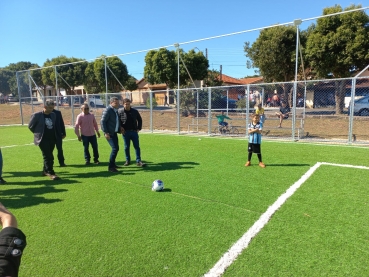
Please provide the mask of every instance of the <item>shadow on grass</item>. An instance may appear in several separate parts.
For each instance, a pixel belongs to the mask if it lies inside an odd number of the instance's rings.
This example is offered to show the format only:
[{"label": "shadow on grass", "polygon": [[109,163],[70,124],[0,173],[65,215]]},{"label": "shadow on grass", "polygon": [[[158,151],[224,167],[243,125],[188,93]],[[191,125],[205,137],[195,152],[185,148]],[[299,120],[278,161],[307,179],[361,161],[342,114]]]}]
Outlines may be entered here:
[{"label": "shadow on grass", "polygon": [[129,166],[125,166],[124,168],[131,169],[143,170],[148,171],[162,171],[171,170],[188,169],[193,168],[198,165],[199,165],[199,163],[193,162],[172,162],[156,163],[146,162],[145,160],[146,166],[144,167],[137,167],[134,163]]},{"label": "shadow on grass", "polygon": [[[9,208],[20,208],[34,206],[41,204],[47,204],[54,203],[62,201],[61,199],[48,199],[40,195],[52,193],[64,192],[68,190],[64,189],[58,189],[53,186],[39,186],[37,187],[32,187],[3,190],[0,191],[1,200],[2,204]],[[36,181],[31,183],[34,185],[44,185],[48,181],[53,182],[57,181],[48,180],[47,181]],[[12,185],[10,182],[8,185]]]}]

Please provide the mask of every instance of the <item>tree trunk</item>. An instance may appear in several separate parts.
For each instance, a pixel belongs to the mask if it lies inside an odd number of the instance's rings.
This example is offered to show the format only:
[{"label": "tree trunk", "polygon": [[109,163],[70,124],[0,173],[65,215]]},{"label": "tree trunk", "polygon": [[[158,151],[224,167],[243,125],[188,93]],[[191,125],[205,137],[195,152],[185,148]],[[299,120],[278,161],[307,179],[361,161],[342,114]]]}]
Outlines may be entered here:
[{"label": "tree trunk", "polygon": [[343,114],[344,105],[345,93],[345,82],[344,80],[338,81],[339,80],[335,81],[335,103],[336,101],[335,112],[337,114]]}]

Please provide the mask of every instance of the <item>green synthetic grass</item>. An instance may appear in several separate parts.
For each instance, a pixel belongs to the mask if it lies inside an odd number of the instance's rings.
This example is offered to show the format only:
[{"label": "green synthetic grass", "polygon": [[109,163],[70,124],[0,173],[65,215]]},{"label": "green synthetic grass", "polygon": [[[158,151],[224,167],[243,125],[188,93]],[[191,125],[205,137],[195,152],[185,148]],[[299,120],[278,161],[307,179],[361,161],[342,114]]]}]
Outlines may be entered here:
[{"label": "green synthetic grass", "polygon": [[[67,168],[59,168],[56,163],[55,171],[63,180],[53,181],[41,176],[42,158],[39,148],[32,145],[33,137],[27,127],[0,127],[0,141],[4,159],[3,178],[9,182],[0,189],[1,202],[17,216],[20,228],[26,233],[28,242],[21,264],[20,276],[201,276],[210,270],[220,258],[259,218],[270,205],[317,162],[368,166],[367,148],[264,141],[262,145],[263,160],[267,166],[264,170],[258,167],[256,154],[249,169],[243,166],[247,159],[247,141],[243,139],[230,139],[156,134],[140,134],[142,158],[149,166],[140,168],[133,165],[123,168],[118,175],[107,172],[110,147],[104,138],[98,139],[101,165],[84,166],[82,143],[76,140],[72,129],[68,129],[68,133],[63,145]],[[249,246],[227,270],[224,276],[369,276],[367,265],[369,257],[369,215],[367,182],[369,170],[322,165],[273,216],[270,221],[252,241]],[[151,191],[151,182],[156,179],[163,179],[166,191],[158,193]],[[117,160],[119,165],[124,163],[123,143],[120,137],[120,149]],[[134,159],[133,146],[130,153]]]}]

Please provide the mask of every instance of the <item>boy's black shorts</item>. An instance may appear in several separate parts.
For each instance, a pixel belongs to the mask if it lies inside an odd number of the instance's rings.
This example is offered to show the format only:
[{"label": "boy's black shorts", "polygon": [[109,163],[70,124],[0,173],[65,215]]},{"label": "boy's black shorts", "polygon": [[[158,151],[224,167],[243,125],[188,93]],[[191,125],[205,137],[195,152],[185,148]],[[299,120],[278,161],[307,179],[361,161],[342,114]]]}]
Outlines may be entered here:
[{"label": "boy's black shorts", "polygon": [[257,153],[257,154],[261,153],[261,145],[259,144],[249,143],[248,146],[248,152],[251,153]]}]

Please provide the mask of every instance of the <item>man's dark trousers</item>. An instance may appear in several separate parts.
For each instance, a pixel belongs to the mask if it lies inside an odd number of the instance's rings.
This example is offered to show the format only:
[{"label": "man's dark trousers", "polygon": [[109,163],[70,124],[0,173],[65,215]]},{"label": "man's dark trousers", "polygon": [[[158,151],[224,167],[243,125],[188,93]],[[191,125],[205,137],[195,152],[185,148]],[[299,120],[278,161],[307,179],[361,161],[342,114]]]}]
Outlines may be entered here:
[{"label": "man's dark trousers", "polygon": [[56,146],[58,154],[57,156],[58,158],[59,164],[62,165],[64,164],[64,160],[66,160],[64,158],[62,144],[63,141],[62,138],[57,138],[56,141]]},{"label": "man's dark trousers", "polygon": [[47,173],[54,174],[55,174],[53,168],[54,160],[53,151],[55,147],[57,141],[48,139],[44,139],[40,141],[39,147],[42,152],[44,162],[43,171]]}]

